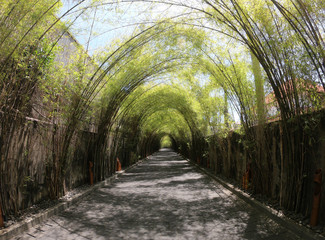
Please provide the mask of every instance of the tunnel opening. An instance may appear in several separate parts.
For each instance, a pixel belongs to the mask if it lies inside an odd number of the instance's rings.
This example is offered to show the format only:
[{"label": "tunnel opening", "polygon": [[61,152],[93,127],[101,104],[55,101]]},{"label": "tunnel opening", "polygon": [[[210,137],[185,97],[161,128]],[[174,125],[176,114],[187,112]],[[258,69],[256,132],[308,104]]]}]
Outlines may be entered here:
[{"label": "tunnel opening", "polygon": [[177,144],[173,136],[169,134],[167,134],[163,136],[160,140],[160,149],[169,149],[175,151],[179,150],[177,148]]},{"label": "tunnel opening", "polygon": [[160,141],[160,148],[173,148],[173,144],[172,140],[169,135],[166,135],[162,137]]}]

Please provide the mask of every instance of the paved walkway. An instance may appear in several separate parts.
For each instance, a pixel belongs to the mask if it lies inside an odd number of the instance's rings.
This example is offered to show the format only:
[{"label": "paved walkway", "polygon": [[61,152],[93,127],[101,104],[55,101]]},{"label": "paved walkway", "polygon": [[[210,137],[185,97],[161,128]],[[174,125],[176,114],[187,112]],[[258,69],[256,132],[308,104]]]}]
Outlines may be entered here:
[{"label": "paved walkway", "polygon": [[128,171],[121,176],[112,184],[99,189],[76,205],[36,227],[31,229],[23,235],[15,237],[15,239],[140,239],[219,239],[225,240],[229,239],[233,240],[238,239],[300,239],[296,235],[279,225],[264,214],[253,208],[217,183],[196,170],[193,166],[173,152],[167,151],[160,151],[152,156],[149,160]]}]

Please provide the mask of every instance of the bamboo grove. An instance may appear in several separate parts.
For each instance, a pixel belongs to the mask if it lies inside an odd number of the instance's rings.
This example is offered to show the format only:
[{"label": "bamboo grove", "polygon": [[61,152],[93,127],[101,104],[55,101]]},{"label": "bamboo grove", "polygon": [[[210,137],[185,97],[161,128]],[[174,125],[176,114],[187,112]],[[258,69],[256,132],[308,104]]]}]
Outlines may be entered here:
[{"label": "bamboo grove", "polygon": [[[231,166],[213,164],[210,150],[230,153],[226,150],[227,136],[238,135],[236,142],[246,155],[246,163],[252,170],[251,191],[275,200],[284,208],[306,215],[310,214],[310,202],[306,196],[312,176],[313,169],[320,166],[309,158],[318,154],[311,146],[319,144],[323,141],[318,129],[324,116],[325,62],[325,3],[321,0],[277,0],[163,1],[113,1],[106,0],[78,1],[0,0],[0,206],[4,216],[18,215],[20,211],[40,201],[59,198],[72,188],[88,182],[88,168],[91,162],[95,182],[102,181],[115,172],[117,158],[125,167],[163,147],[171,147],[192,160],[213,168],[216,173],[223,173],[240,181],[239,177],[231,174]],[[111,25],[132,30],[108,40],[102,48],[89,55],[88,51],[95,36],[94,29],[97,21],[101,21],[100,26]],[[280,148],[279,188],[272,186],[275,170],[271,162],[272,154],[271,134],[270,127],[273,123],[280,127],[273,132],[287,148]],[[73,40],[73,47],[64,45],[64,39],[74,39],[71,33],[87,35],[84,47]],[[128,15],[128,9],[140,9],[138,20],[131,12],[128,22],[121,24],[119,20]],[[81,180],[71,183],[70,179],[73,174],[82,175]],[[31,197],[41,190],[46,192],[40,197]],[[82,163],[74,160],[80,156],[84,159]],[[77,26],[81,22],[88,22],[87,26]],[[61,8],[68,3],[70,8]]]}]

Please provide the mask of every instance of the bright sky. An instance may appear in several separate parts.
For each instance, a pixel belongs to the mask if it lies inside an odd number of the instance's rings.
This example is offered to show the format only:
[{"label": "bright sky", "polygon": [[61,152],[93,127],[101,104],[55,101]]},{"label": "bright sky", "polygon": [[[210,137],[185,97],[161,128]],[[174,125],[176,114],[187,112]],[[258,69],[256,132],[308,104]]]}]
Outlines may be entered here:
[{"label": "bright sky", "polygon": [[[103,4],[84,10],[92,1],[88,0],[76,8],[63,19],[65,21],[72,21],[81,13],[80,17],[75,21],[70,30],[79,42],[81,44],[86,48],[89,39],[90,39],[88,51],[90,55],[93,55],[94,51],[110,43],[114,39],[123,36],[130,36],[139,23],[143,23],[145,22],[149,24],[155,19],[165,18],[182,14],[190,9],[162,4],[158,4],[138,2],[130,2],[120,3],[118,8],[116,4],[109,4],[109,2],[115,2],[113,1],[101,1],[107,3],[107,4]],[[73,7],[76,3],[76,1],[68,0],[63,0],[63,7],[61,10],[61,15],[69,9]],[[190,4],[189,0],[186,4]]]}]

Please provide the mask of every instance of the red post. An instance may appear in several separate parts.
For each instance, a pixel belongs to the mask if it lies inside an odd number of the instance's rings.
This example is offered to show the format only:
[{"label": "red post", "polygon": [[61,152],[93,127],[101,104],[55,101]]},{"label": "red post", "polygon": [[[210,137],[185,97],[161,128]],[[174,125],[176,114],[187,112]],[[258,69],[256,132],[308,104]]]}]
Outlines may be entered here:
[{"label": "red post", "polygon": [[90,185],[93,185],[93,174],[92,167],[93,169],[93,164],[90,160],[89,162],[89,167],[90,181]]},{"label": "red post", "polygon": [[247,171],[243,174],[242,183],[243,181],[242,186],[242,188],[245,190],[249,189],[248,188],[248,181],[249,181],[248,177],[249,175]]},{"label": "red post", "polygon": [[119,162],[119,158],[117,158],[117,162],[116,171],[121,171],[122,170],[120,160]]},{"label": "red post", "polygon": [[245,177],[246,173],[244,173],[242,177],[242,188],[245,189],[246,182],[245,181]]},{"label": "red post", "polygon": [[314,187],[313,202],[311,215],[310,224],[312,226],[316,226],[318,223],[318,219],[320,203],[321,193],[322,175],[321,169],[317,169],[315,172],[314,177]]},{"label": "red post", "polygon": [[4,222],[2,212],[2,207],[0,202],[0,228],[4,228]]},{"label": "red post", "polygon": [[242,183],[242,187],[244,190],[248,190],[248,186],[250,179],[251,172],[250,165],[249,163],[247,166],[246,172],[243,174]]}]

